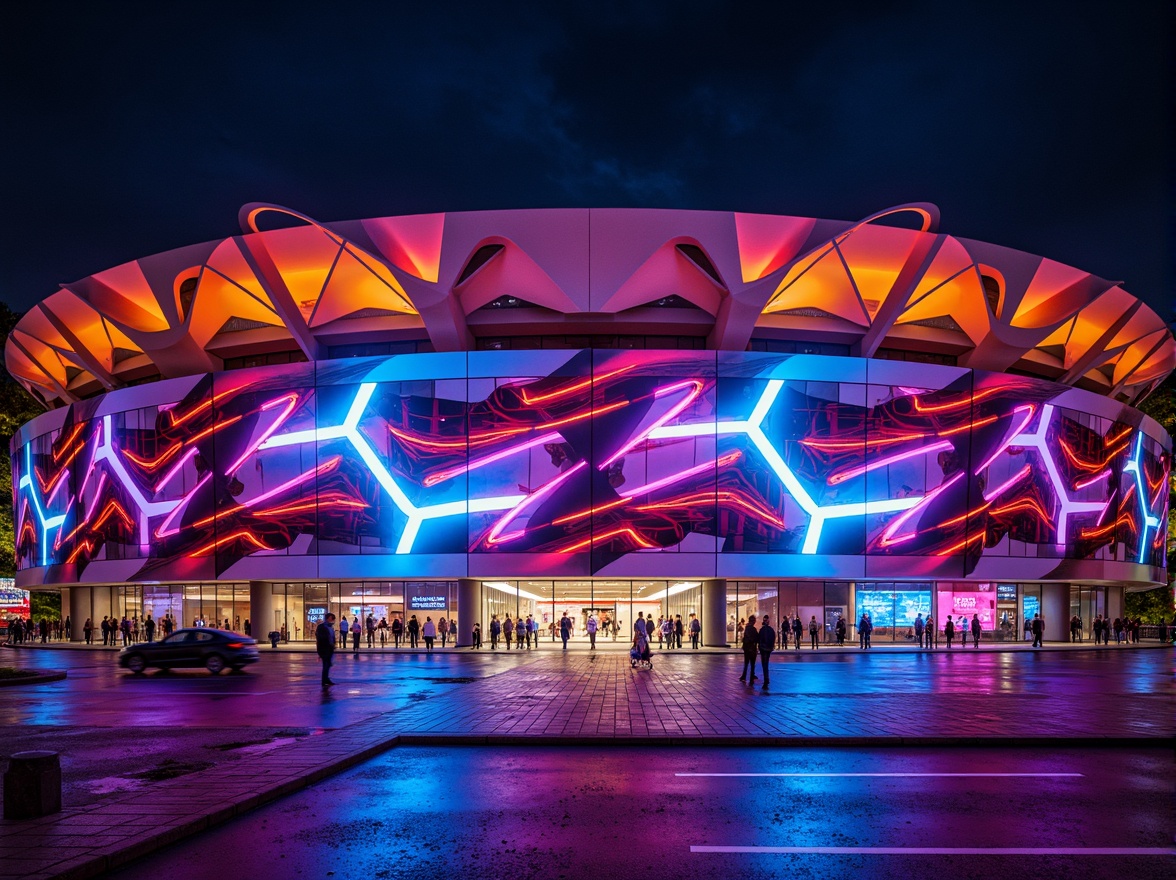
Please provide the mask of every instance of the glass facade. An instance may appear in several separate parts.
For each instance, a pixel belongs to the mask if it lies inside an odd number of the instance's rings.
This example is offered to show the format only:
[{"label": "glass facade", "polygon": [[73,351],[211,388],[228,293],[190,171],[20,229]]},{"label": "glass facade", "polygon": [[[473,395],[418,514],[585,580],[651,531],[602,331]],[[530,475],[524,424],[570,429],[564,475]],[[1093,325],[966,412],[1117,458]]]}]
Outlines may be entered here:
[{"label": "glass facade", "polygon": [[[428,617],[460,628],[463,643],[468,644],[473,622],[480,623],[484,644],[489,642],[490,622],[534,618],[543,639],[555,641],[559,639],[558,623],[565,614],[572,620],[572,644],[586,644],[588,616],[596,617],[599,643],[628,643],[635,619],[683,621],[684,642],[688,642],[691,614],[703,622],[702,580],[602,579],[488,579],[477,582],[477,607],[463,615],[455,580],[266,583],[262,587],[272,592],[272,621],[252,618],[249,583],[102,586],[78,588],[86,599],[80,613],[98,622],[104,616],[162,620],[169,615],[179,626],[208,625],[244,632],[247,621],[252,635],[262,641],[273,630],[285,644],[312,641],[314,628],[329,610],[350,626],[358,621],[367,645],[367,620],[406,623],[414,614],[422,625]],[[1042,585],[1031,583],[976,583],[941,581],[848,582],[844,581],[731,580],[726,583],[725,641],[737,646],[741,627],[750,614],[770,616],[780,646],[795,647],[795,622],[799,619],[802,645],[810,645],[810,623],[816,619],[820,645],[838,644],[838,620],[845,619],[845,645],[857,645],[861,616],[870,617],[872,644],[914,644],[914,618],[933,616],[941,636],[948,615],[968,626],[974,614],[980,619],[982,644],[1027,639],[1025,623],[1042,610]],[[1091,639],[1094,617],[1107,614],[1109,588],[1072,585],[1068,588],[1070,619],[1079,618],[1079,640]]]}]

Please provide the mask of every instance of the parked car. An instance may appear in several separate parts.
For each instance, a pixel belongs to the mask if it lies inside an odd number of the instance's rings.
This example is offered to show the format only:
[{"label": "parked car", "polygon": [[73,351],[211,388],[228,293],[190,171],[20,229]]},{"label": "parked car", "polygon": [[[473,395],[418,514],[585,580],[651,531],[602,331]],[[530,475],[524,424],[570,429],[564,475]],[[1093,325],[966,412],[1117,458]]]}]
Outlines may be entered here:
[{"label": "parked car", "polygon": [[237,633],[211,628],[199,627],[180,629],[158,642],[133,644],[121,650],[118,657],[119,665],[137,674],[144,672],[149,666],[162,669],[204,667],[215,676],[227,667],[236,671],[260,659],[256,640]]}]

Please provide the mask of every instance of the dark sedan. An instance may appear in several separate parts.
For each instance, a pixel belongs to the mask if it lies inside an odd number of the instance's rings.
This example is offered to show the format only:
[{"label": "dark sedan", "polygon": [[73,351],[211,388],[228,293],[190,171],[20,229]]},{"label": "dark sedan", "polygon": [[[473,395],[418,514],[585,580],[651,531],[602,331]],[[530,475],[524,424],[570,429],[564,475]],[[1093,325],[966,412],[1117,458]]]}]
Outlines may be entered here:
[{"label": "dark sedan", "polygon": [[215,676],[227,667],[235,671],[260,659],[256,641],[249,637],[223,630],[202,627],[180,629],[158,642],[138,643],[122,649],[119,654],[119,665],[137,674],[144,672],[149,666],[162,669],[204,667]]}]

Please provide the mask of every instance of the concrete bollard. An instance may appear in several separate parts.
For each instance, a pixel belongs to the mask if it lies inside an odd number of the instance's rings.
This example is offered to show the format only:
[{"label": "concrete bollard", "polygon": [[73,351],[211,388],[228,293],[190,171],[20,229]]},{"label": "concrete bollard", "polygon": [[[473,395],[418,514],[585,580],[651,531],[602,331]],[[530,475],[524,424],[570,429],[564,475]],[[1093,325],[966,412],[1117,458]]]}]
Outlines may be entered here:
[{"label": "concrete bollard", "polygon": [[50,751],[26,751],[13,754],[9,760],[9,766],[4,776],[4,809],[3,814],[5,819],[27,819],[40,817],[61,811],[62,804],[61,793],[62,786],[60,765],[58,753]]}]

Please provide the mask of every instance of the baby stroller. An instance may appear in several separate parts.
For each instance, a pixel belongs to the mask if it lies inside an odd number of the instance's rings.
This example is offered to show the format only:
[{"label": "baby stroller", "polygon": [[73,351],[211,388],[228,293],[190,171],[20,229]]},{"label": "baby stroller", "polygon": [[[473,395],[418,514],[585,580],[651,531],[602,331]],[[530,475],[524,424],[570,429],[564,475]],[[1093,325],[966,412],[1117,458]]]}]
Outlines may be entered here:
[{"label": "baby stroller", "polygon": [[646,636],[642,632],[638,631],[634,638],[633,645],[630,651],[631,668],[641,668],[652,669],[652,656]]}]

